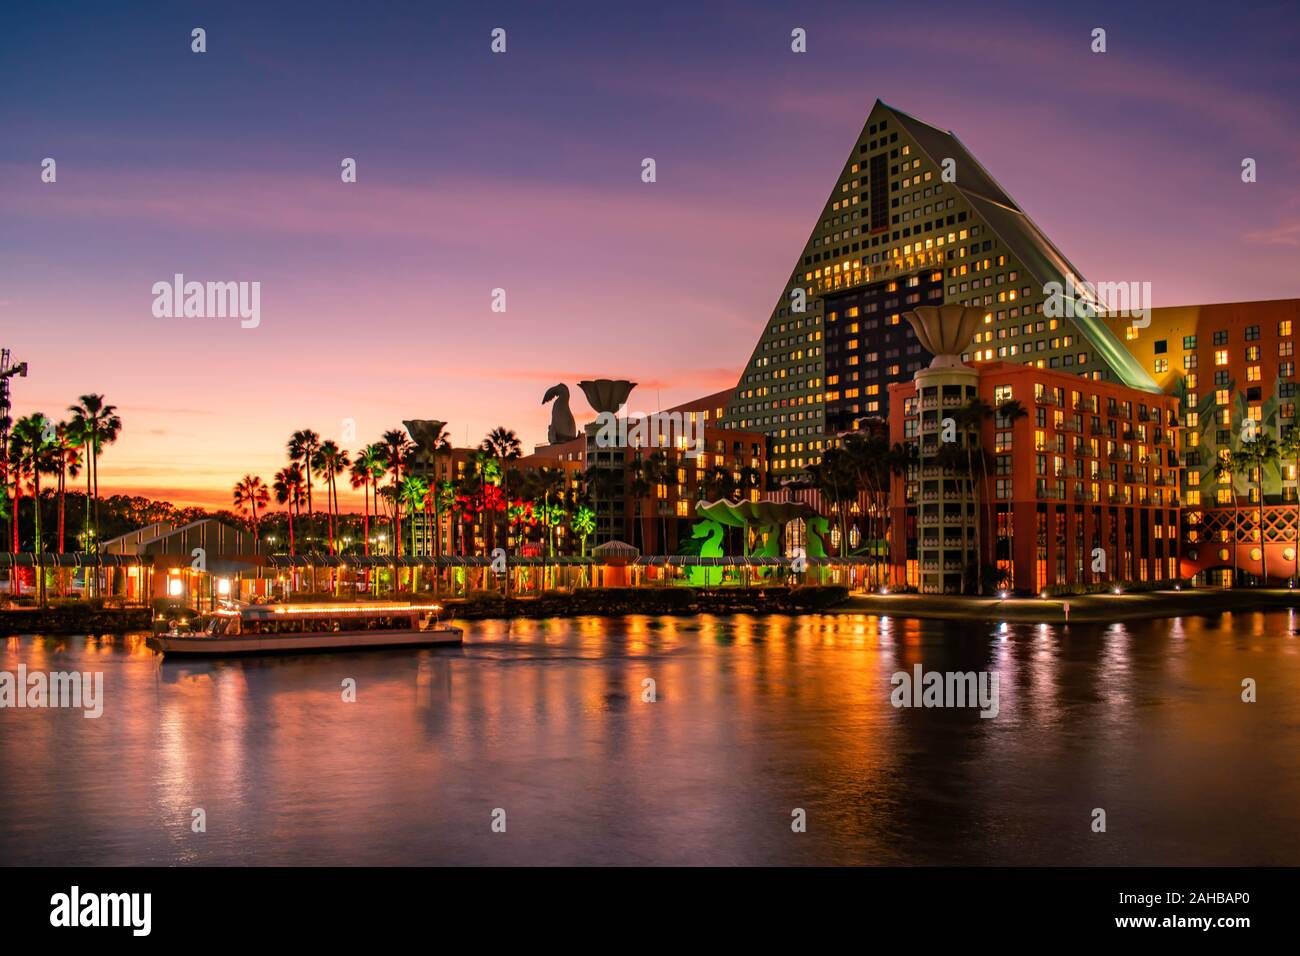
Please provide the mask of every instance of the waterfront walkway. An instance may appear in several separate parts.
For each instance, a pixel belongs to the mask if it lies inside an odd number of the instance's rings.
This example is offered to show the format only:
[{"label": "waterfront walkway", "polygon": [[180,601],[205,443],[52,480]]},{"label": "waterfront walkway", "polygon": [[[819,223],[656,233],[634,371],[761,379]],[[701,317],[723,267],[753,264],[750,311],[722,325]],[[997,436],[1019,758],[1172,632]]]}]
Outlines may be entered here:
[{"label": "waterfront walkway", "polygon": [[1052,598],[1009,598],[911,594],[855,595],[826,613],[863,613],[908,618],[1026,623],[1067,623],[1067,606],[1069,623],[1109,623],[1129,620],[1238,611],[1261,610],[1300,606],[1300,591],[1285,589],[1239,589],[1230,590],[1216,589],[1188,589],[1119,594],[1097,594]]}]

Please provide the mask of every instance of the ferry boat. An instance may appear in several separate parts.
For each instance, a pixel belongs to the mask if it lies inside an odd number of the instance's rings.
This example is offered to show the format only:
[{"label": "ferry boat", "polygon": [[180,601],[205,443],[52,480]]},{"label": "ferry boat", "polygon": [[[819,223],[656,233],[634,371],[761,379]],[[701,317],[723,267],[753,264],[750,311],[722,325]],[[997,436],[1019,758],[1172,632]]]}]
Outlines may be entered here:
[{"label": "ferry boat", "polygon": [[394,602],[371,602],[360,604],[267,604],[217,609],[204,632],[170,631],[153,638],[164,656],[215,656],[318,651],[339,651],[407,647],[417,648],[462,644],[462,630],[439,621],[440,604],[417,605]]}]

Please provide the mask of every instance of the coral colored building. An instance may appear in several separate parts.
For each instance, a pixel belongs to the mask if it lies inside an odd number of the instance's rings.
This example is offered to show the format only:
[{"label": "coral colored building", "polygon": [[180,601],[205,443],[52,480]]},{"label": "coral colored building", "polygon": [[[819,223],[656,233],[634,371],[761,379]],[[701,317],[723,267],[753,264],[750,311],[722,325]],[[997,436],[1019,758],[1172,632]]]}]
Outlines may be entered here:
[{"label": "coral colored building", "polygon": [[1276,581],[1294,574],[1300,516],[1297,512],[1296,462],[1283,459],[1263,469],[1263,551],[1259,526],[1259,493],[1253,475],[1215,475],[1215,464],[1224,453],[1240,449],[1251,418],[1256,432],[1280,439],[1297,423],[1296,333],[1300,331],[1300,299],[1157,308],[1145,327],[1108,319],[1115,333],[1164,390],[1183,401],[1183,575],[1201,584],[1229,585],[1235,568],[1241,582],[1260,579],[1266,557],[1269,578]]},{"label": "coral colored building", "polygon": [[[1101,585],[1168,580],[1179,577],[1178,404],[1176,397],[1031,366],[994,362],[918,375],[914,382],[890,385],[890,441],[916,444],[919,459],[891,490],[891,563],[894,583],[934,594],[976,589],[975,542],[979,541],[980,567],[996,568],[996,580],[986,571],[986,587],[1038,591],[1059,586]],[[945,431],[964,450],[969,442],[980,494],[974,499],[965,478],[942,465],[939,456]],[[944,422],[976,397],[997,410],[1018,402],[1022,416],[990,415],[979,428],[964,432]],[[979,466],[978,448],[987,454],[987,475]]]}]

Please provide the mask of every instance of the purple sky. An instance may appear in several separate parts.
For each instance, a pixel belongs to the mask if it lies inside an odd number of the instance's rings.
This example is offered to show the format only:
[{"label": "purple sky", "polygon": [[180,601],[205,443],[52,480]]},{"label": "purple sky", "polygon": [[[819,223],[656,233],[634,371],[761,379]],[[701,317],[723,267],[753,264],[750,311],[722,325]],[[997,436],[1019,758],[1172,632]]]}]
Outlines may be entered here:
[{"label": "purple sky", "polygon": [[[277,5],[274,11],[162,3],[113,7],[88,3],[7,11],[0,33],[6,88],[0,107],[0,341],[33,366],[15,390],[15,412],[58,414],[81,392],[102,391],[121,408],[127,430],[102,464],[105,487],[226,505],[230,485],[245,472],[273,475],[290,430],[309,426],[337,440],[342,419],[356,419],[360,444],[409,416],[446,419],[458,445],[505,423],[530,446],[545,439],[544,389],[567,381],[579,419],[587,411],[575,381],[600,375],[635,379],[632,407],[650,411],[734,384],[875,98],[956,133],[1089,279],[1151,281],[1156,305],[1300,296],[1299,14],[1293,4],[1238,4],[1201,13],[1186,5],[1099,4],[1058,14],[1038,4],[922,4],[883,10],[862,4],[660,4],[617,13],[602,5],[522,5],[435,15],[422,3]],[[153,318],[151,285],[180,271],[189,279],[260,281],[262,326],[240,330],[237,320]],[[790,29],[807,29],[809,53],[789,52]],[[489,53],[489,30],[506,28],[508,53]],[[339,182],[342,158],[358,159],[359,183]],[[192,27],[208,30],[208,53],[189,52]],[[1241,158],[1258,160],[1259,182],[1241,183]],[[1092,28],[1107,29],[1108,53],[1089,52]],[[639,181],[644,156],[657,159],[658,183]],[[40,161],[56,158],[58,183],[40,182]],[[506,288],[508,312],[489,311],[492,288]]]}]

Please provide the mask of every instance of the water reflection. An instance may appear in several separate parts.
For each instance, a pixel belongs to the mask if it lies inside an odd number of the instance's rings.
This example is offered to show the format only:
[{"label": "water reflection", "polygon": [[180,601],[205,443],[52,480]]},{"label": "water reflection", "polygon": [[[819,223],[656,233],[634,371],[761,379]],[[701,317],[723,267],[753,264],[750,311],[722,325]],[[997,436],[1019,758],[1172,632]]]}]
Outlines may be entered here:
[{"label": "water reflection", "polygon": [[[103,670],[106,713],[88,721],[77,711],[0,710],[0,861],[7,863],[953,863],[1300,864],[1295,808],[1300,801],[1300,666],[1288,611],[1098,626],[940,623],[861,615],[485,622],[470,624],[464,649],[161,664],[140,638],[11,638],[0,644],[1,668]],[[999,715],[986,721],[973,709],[894,709],[889,676],[918,665],[927,671],[992,671],[999,678]],[[795,806],[808,811],[808,833],[794,835],[788,825]],[[1240,701],[1242,677],[1258,681],[1259,703]],[[1107,809],[1108,834],[1089,830],[1094,807]],[[490,813],[507,809],[507,834],[490,833]],[[206,813],[207,833],[189,828],[196,807]],[[356,703],[343,701],[343,681],[355,681]]]}]

